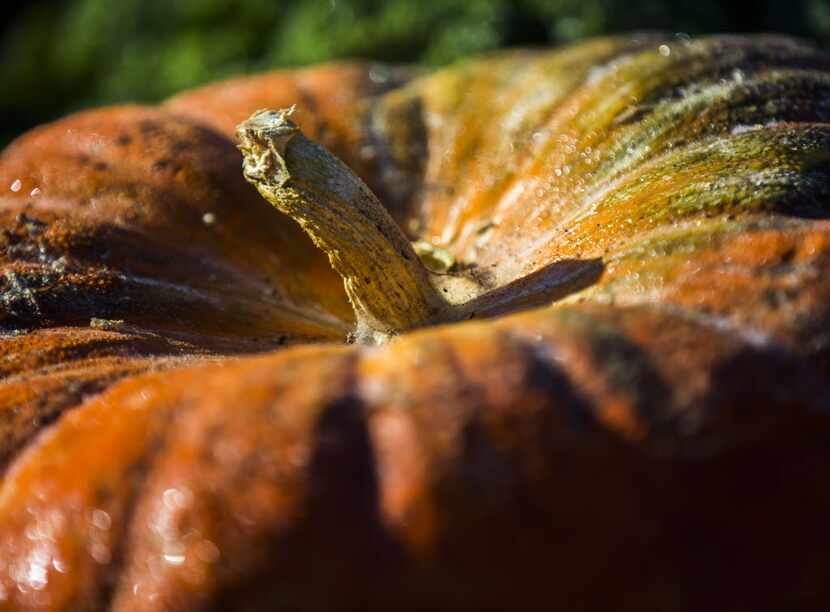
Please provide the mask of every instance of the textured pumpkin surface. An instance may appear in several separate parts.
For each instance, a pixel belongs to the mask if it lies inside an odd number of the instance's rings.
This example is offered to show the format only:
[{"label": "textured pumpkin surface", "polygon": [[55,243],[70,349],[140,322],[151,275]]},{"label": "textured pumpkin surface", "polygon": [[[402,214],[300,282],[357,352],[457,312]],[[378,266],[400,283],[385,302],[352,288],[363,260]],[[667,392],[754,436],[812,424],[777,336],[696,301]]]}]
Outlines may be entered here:
[{"label": "textured pumpkin surface", "polygon": [[[0,267],[0,609],[19,610],[712,610],[826,610],[830,604],[830,486],[830,221],[830,58],[805,43],[773,37],[722,37],[685,41],[644,36],[595,40],[558,51],[515,52],[480,58],[425,76],[388,66],[341,64],[234,80],[185,93],[156,108],[129,106],[88,111],[33,130],[9,146],[0,160]],[[416,330],[375,348],[344,343],[355,321],[340,278],[295,222],[268,206],[242,176],[232,130],[254,110],[298,104],[297,123],[364,178],[412,240],[424,239],[447,251],[480,295],[467,310],[473,320]]]}]

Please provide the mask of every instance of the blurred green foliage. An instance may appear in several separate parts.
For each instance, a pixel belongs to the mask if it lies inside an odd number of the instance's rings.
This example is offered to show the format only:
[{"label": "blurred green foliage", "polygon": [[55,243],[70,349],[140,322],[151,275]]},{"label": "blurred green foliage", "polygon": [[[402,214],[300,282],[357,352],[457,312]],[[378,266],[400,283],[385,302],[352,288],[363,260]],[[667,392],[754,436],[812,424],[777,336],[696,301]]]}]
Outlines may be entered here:
[{"label": "blurred green foliage", "polygon": [[65,0],[61,2],[34,2],[6,25],[0,47],[0,137],[4,140],[35,124],[85,106],[125,100],[152,101],[206,81],[247,71],[351,57],[440,65],[465,55],[511,45],[552,44],[603,33],[640,29],[659,29],[692,34],[719,31],[783,31],[827,42],[830,38],[830,0],[759,0],[755,2],[648,0],[85,0]]}]

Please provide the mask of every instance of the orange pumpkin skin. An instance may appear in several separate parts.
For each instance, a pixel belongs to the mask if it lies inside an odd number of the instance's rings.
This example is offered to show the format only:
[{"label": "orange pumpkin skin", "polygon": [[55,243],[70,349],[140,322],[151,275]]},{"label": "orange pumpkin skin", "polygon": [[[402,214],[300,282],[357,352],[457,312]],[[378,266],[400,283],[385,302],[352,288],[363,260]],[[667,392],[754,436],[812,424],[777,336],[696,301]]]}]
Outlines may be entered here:
[{"label": "orange pumpkin skin", "polygon": [[[88,111],[37,129],[10,145],[0,161],[2,236],[0,431],[0,610],[504,610],[826,610],[830,603],[828,511],[828,313],[830,309],[830,225],[824,220],[828,193],[830,58],[806,44],[772,37],[718,37],[686,42],[650,37],[600,39],[555,52],[513,52],[409,79],[401,69],[345,64],[231,81],[178,96],[157,108],[125,107]],[[355,322],[340,279],[292,220],[271,209],[243,179],[231,130],[255,109],[302,104],[297,121],[366,180],[411,238],[426,238],[449,251],[492,300],[475,320],[405,333],[379,348],[341,344]]]}]

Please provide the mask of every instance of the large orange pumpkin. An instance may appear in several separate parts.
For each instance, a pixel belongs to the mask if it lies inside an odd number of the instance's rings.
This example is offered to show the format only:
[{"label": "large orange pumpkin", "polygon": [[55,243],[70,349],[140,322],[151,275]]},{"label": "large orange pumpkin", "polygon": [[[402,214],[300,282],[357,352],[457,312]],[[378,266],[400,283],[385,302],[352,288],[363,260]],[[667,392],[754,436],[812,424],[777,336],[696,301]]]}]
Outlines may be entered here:
[{"label": "large orange pumpkin", "polygon": [[[84,112],[33,130],[8,147],[1,159],[0,346],[0,608],[11,610],[445,610],[692,611],[827,610],[830,605],[830,414],[830,207],[830,58],[806,43],[776,37],[719,37],[685,41],[646,36],[594,40],[558,51],[514,52],[476,59],[428,75],[390,66],[347,63],[232,80],[178,96],[157,107],[124,106]],[[258,114],[240,127],[248,178],[287,216],[268,204],[244,178],[234,129],[256,110],[294,105],[297,113]]]}]

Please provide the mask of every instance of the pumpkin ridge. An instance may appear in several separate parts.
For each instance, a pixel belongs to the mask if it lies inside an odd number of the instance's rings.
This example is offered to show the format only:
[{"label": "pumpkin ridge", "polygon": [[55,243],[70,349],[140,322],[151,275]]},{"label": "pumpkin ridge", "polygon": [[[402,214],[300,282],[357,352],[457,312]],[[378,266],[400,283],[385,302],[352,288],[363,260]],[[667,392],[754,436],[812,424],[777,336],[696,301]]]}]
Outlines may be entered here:
[{"label": "pumpkin ridge", "polygon": [[[123,319],[140,326],[150,317],[171,319],[171,310],[192,321],[201,309],[214,310],[215,327],[227,329],[230,310],[216,311],[216,303],[253,293],[245,307],[254,317],[237,317],[236,326],[259,327],[269,318],[277,320],[267,325],[286,336],[285,329],[296,328],[301,339],[311,336],[330,338],[345,335],[345,325],[314,332],[319,323],[305,325],[292,314],[279,322],[279,302],[307,304],[309,295],[326,293],[298,280],[295,274],[279,274],[279,284],[270,282],[276,269],[285,269],[301,258],[310,271],[321,264],[305,257],[312,248],[287,250],[280,260],[253,255],[252,245],[271,231],[268,243],[289,244],[296,234],[286,223],[262,213],[241,179],[228,180],[237,175],[233,145],[224,137],[203,128],[196,128],[192,120],[172,119],[160,113],[137,107],[116,108],[110,116],[101,111],[89,111],[41,129],[16,141],[4,154],[4,171],[24,177],[29,188],[39,183],[40,195],[28,198],[33,207],[27,213],[31,218],[49,223],[50,248],[87,266],[110,256],[109,265],[129,273],[141,272],[159,281],[188,278],[187,285],[208,285],[217,298],[212,303],[195,304],[200,309],[184,314],[178,296],[157,296],[157,302],[174,301],[167,309],[147,308],[146,294],[157,290],[147,285],[107,292],[112,301],[107,309],[99,296],[89,299],[97,305],[88,317]],[[55,220],[55,211],[45,212],[58,197],[79,198],[83,181],[55,184],[49,180],[60,175],[54,165],[63,162],[74,146],[88,146],[89,135],[74,137],[90,124],[113,139],[99,152],[109,169],[99,171],[82,163],[82,172],[113,184],[96,182],[92,187],[99,205],[68,211]],[[157,156],[159,146],[181,156],[185,169],[171,180],[168,175],[150,188],[129,183],[147,174],[148,161],[140,155],[145,148]],[[85,316],[77,307],[84,291],[62,302],[62,312],[52,312],[57,323],[74,306],[73,320]],[[30,156],[50,138],[56,148],[63,150],[58,159],[41,156],[36,166]],[[203,178],[208,180],[191,193],[181,185]],[[323,300],[318,310],[325,312],[339,300],[335,293],[334,299]],[[202,218],[207,207],[217,222],[210,226]],[[133,139],[127,147],[117,143],[126,132]],[[146,121],[148,130],[136,129],[135,122]],[[233,293],[221,284],[223,280],[239,289]],[[182,263],[180,267],[169,267],[170,256]],[[229,236],[236,236],[234,249],[227,243]],[[324,280],[327,266],[314,276]],[[199,239],[181,241],[182,233]],[[241,238],[239,228],[242,224],[249,228]],[[115,164],[111,157],[128,157]],[[248,277],[256,282],[235,283]],[[115,212],[106,222],[99,218]],[[337,320],[344,311],[333,310]],[[206,272],[200,277],[197,268]]]},{"label": "pumpkin ridge", "polygon": [[[147,481],[151,477],[155,461],[162,456],[166,445],[170,442],[172,428],[169,428],[149,445],[149,449],[137,461],[130,465],[126,478],[132,481],[130,491],[124,500],[123,506],[125,510],[119,518],[120,533],[112,538],[114,544],[109,548],[110,561],[106,566],[104,577],[97,586],[97,593],[91,596],[86,594],[84,604],[92,600],[102,609],[111,609],[123,574],[130,555],[128,534],[132,528],[138,506],[138,502],[143,496]],[[170,424],[174,424],[177,414],[164,415]],[[70,605],[80,605],[80,601]]]}]

